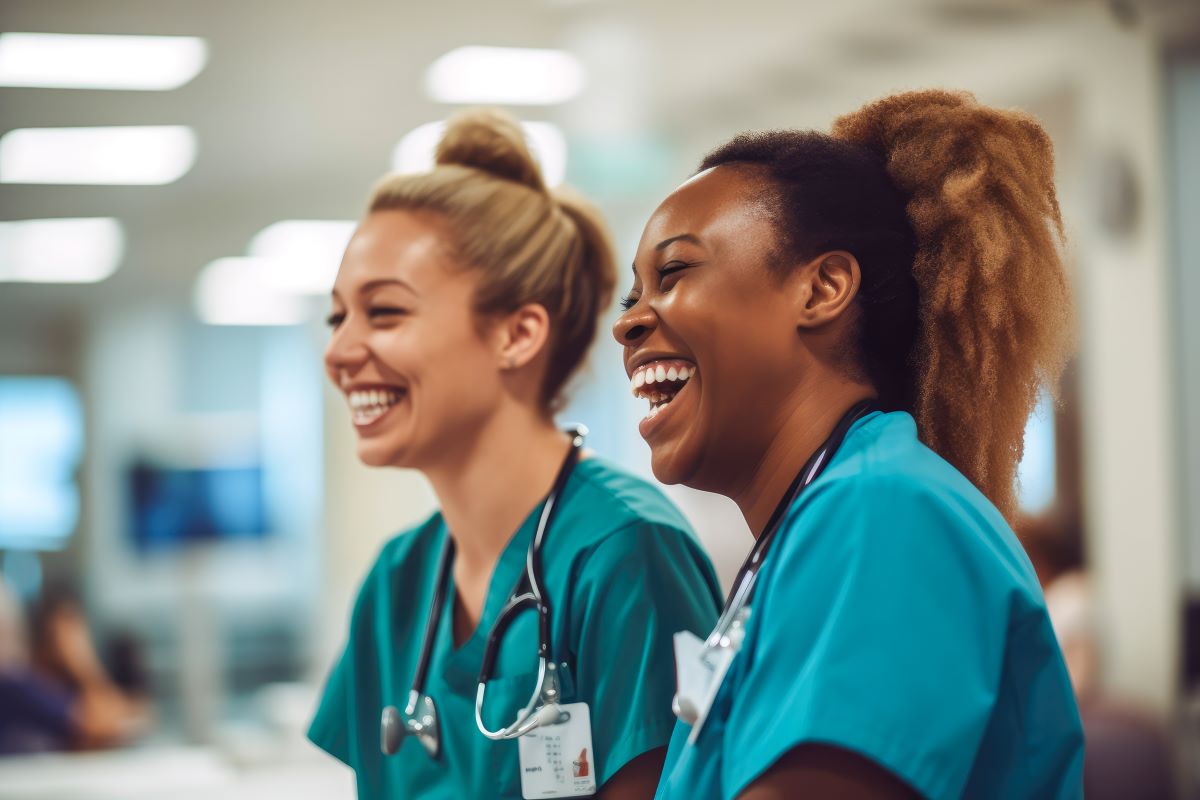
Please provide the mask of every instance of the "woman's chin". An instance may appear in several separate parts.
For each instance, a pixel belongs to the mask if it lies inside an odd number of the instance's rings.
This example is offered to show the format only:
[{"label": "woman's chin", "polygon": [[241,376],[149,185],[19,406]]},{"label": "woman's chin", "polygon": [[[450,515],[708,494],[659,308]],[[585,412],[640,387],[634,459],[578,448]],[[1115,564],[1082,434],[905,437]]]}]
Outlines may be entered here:
[{"label": "woman's chin", "polygon": [[661,443],[651,449],[651,468],[656,480],[666,485],[682,484],[687,485],[694,471],[697,460],[687,454],[677,441]]},{"label": "woman's chin", "polygon": [[410,466],[407,462],[407,448],[397,444],[388,444],[366,440],[360,440],[358,445],[357,452],[359,459],[366,467],[405,467]]}]

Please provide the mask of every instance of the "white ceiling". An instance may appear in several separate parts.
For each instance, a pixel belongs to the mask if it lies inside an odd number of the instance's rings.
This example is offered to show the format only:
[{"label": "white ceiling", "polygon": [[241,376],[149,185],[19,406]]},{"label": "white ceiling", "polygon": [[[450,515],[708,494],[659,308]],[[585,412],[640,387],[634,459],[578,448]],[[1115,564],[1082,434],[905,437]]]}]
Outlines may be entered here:
[{"label": "white ceiling", "polygon": [[834,114],[872,96],[904,86],[949,82],[986,92],[1022,82],[1051,80],[1038,65],[1076,15],[1097,12],[1093,0],[848,0],[805,2],[775,0],[631,2],[616,0],[556,0],[320,3],[285,0],[31,0],[3,0],[2,30],[199,35],[210,42],[209,64],[193,82],[173,92],[120,92],[0,88],[0,132],[29,125],[188,124],[197,130],[200,151],[194,168],[175,184],[157,187],[0,186],[0,220],[56,216],[117,216],[127,226],[126,262],[112,278],[95,286],[0,285],[0,319],[55,322],[134,299],[157,298],[183,306],[198,268],[216,257],[242,254],[252,234],[279,218],[354,218],[400,136],[418,124],[441,118],[448,110],[427,100],[420,89],[424,68],[439,55],[463,44],[568,47],[581,55],[592,76],[586,93],[563,109],[513,109],[528,118],[558,120],[571,133],[601,131],[619,137],[649,132],[675,145],[681,165],[693,163],[701,151],[735,130],[767,126],[826,126]]}]

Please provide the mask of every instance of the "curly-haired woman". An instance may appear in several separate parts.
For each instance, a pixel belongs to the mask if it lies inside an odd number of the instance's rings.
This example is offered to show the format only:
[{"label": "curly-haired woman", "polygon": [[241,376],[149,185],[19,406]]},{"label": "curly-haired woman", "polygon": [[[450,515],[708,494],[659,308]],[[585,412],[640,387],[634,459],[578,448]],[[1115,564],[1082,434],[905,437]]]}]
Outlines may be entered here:
[{"label": "curly-haired woman", "polygon": [[646,226],[635,260],[634,285],[615,330],[635,392],[651,401],[641,425],[658,479],[724,494],[737,502],[757,540],[716,632],[706,642],[677,635],[677,727],[658,794],[659,798],[891,797],[978,798],[1077,797],[1081,794],[1082,736],[1077,709],[1033,569],[1008,524],[1015,510],[1014,480],[1025,423],[1041,387],[1055,381],[1069,352],[1071,324],[1068,282],[1058,248],[1061,231],[1049,138],[1029,116],[982,106],[967,94],[928,90],[884,98],[836,121],[831,133],[779,131],[741,135],[706,156],[697,174],[662,202]]}]

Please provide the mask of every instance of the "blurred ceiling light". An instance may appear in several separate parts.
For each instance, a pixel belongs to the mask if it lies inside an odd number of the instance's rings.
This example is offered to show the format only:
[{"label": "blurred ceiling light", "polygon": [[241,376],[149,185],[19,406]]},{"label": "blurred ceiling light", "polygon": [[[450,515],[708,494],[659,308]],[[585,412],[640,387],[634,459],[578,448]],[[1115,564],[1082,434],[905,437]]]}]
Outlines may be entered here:
[{"label": "blurred ceiling light", "polygon": [[519,105],[546,105],[566,102],[580,93],[587,81],[583,64],[573,55],[562,50],[500,47],[468,46],[455,49],[438,58],[429,68],[426,75],[426,89],[430,97],[438,102],[459,104],[488,103]]},{"label": "blurred ceiling light", "polygon": [[124,253],[124,232],[118,220],[111,218],[56,218],[0,222],[0,282],[73,283],[92,283],[101,281],[113,274],[119,266]]},{"label": "blurred ceiling light", "polygon": [[0,34],[0,86],[132,90],[173,90],[189,82],[203,69],[207,60],[207,44],[202,38],[181,36],[84,35],[47,33],[10,33]]},{"label": "blurred ceiling light", "polygon": [[[546,185],[553,187],[561,184],[565,178],[568,152],[566,136],[559,126],[546,122],[523,122],[522,126],[533,154],[539,162]],[[393,152],[392,166],[395,171],[402,173],[422,172],[433,168],[435,148],[444,131],[446,122],[425,123],[404,136]]]},{"label": "blurred ceiling light", "polygon": [[271,260],[251,257],[231,257],[214,260],[204,267],[197,278],[193,293],[194,307],[200,319],[209,325],[293,325],[305,322],[309,315],[308,298],[299,294],[277,290],[272,285],[274,265]]},{"label": "blurred ceiling light", "polygon": [[197,145],[194,130],[185,126],[110,126],[106,127],[50,128],[28,128],[12,130],[0,137],[0,183],[143,185],[158,185],[172,183],[187,173],[195,162]]},{"label": "blurred ceiling light", "polygon": [[333,285],[343,253],[358,223],[351,220],[284,220],[269,225],[253,237],[248,248],[248,256],[266,259],[270,266],[266,268],[264,277],[271,286],[281,291],[324,295],[329,293]]}]

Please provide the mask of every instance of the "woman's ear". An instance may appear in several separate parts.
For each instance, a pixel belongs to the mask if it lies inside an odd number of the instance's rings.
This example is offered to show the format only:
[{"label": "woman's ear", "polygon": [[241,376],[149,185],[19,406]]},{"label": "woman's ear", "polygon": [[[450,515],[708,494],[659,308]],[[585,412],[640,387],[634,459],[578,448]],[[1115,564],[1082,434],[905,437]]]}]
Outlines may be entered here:
[{"label": "woman's ear", "polygon": [[821,327],[839,318],[855,299],[861,283],[861,272],[856,257],[845,251],[830,251],[820,255],[796,271],[795,296],[797,300],[797,323],[800,328],[812,329]]},{"label": "woman's ear", "polygon": [[502,318],[497,326],[496,331],[501,368],[510,370],[521,368],[533,361],[544,350],[549,339],[550,329],[549,313],[540,303],[529,303]]}]

